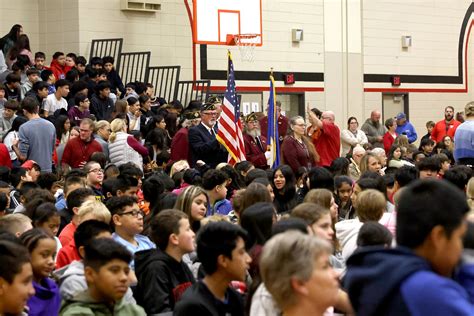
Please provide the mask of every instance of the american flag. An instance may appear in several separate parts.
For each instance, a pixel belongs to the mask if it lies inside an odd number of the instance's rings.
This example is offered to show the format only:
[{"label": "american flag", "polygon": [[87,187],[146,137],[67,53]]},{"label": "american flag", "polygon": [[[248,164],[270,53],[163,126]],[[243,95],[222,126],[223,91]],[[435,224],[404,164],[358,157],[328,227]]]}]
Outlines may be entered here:
[{"label": "american flag", "polygon": [[219,129],[216,137],[221,144],[226,148],[229,154],[228,162],[232,165],[238,162],[245,160],[245,151],[242,130],[242,124],[240,118],[240,107],[236,93],[234,70],[231,54],[229,50],[228,55],[228,76],[226,92],[225,91],[221,117],[219,120]]}]

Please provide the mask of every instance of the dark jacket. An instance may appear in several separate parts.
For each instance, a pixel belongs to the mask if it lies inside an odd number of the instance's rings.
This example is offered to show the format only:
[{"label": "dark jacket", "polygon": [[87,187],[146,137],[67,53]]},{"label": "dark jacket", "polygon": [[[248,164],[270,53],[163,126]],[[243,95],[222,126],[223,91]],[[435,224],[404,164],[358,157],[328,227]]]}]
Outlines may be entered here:
[{"label": "dark jacket", "polygon": [[116,94],[116,90],[118,90],[120,91],[122,96],[126,94],[125,93],[126,91],[123,83],[122,80],[119,75],[115,69],[112,69],[107,75],[107,80],[110,82],[111,86],[111,92]]},{"label": "dark jacket", "polygon": [[212,168],[215,168],[219,163],[223,162],[227,162],[228,153],[222,145],[217,141],[216,137],[209,132],[202,123],[198,125],[189,129],[188,135],[188,139],[191,153],[192,157],[192,162],[191,167],[195,166],[198,159],[203,161]]},{"label": "dark jacket", "polygon": [[191,315],[206,316],[244,316],[244,307],[243,300],[240,294],[233,289],[229,287],[226,293],[226,303],[218,299],[212,294],[204,283],[201,281],[195,284],[185,292],[181,301],[177,304],[173,316],[187,316]]},{"label": "dark jacket", "polygon": [[135,253],[135,271],[138,283],[134,294],[138,304],[142,306],[148,314],[153,314],[172,311],[176,303],[181,297],[185,290],[193,284],[195,280],[187,265],[183,261],[179,262],[161,250],[151,249]]},{"label": "dark jacket", "polygon": [[110,120],[112,116],[112,113],[114,109],[114,103],[112,99],[108,97],[104,99],[100,98],[96,95],[92,95],[94,96],[91,98],[90,109],[90,113],[94,115],[97,119],[97,121],[102,120]]},{"label": "dark jacket", "polygon": [[375,247],[369,247],[364,249],[356,251],[347,261],[347,272],[344,282],[344,287],[348,293],[354,309],[358,316],[368,316],[383,315],[387,316],[428,315],[474,315],[474,306],[469,301],[467,293],[460,285],[451,279],[442,276],[434,272],[426,260],[414,254],[411,250],[401,247],[390,249]]}]

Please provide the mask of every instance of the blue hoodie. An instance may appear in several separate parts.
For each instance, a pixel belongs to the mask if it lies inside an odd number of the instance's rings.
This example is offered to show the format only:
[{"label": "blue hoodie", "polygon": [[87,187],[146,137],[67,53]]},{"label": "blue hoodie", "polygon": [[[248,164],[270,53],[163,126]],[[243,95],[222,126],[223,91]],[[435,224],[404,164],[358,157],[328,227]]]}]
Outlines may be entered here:
[{"label": "blue hoodie", "polygon": [[407,136],[409,143],[411,143],[415,142],[417,138],[417,134],[415,129],[413,125],[408,121],[406,121],[403,125],[397,126],[396,131],[397,134],[401,135],[403,134]]},{"label": "blue hoodie", "polygon": [[347,273],[344,280],[344,287],[347,291],[357,316],[374,316],[378,315],[391,316],[405,316],[409,315],[420,316],[474,315],[474,306],[469,300],[466,290],[453,280],[439,275],[433,271],[426,260],[416,255],[409,249],[400,247],[393,249],[387,249],[375,247],[358,250],[347,261]]},{"label": "blue hoodie", "polygon": [[33,281],[33,285],[35,290],[35,295],[30,298],[27,303],[29,310],[28,316],[51,316],[58,315],[59,309],[60,309],[61,299],[58,286],[56,284],[52,279],[48,278],[44,278],[41,283],[42,284]]}]

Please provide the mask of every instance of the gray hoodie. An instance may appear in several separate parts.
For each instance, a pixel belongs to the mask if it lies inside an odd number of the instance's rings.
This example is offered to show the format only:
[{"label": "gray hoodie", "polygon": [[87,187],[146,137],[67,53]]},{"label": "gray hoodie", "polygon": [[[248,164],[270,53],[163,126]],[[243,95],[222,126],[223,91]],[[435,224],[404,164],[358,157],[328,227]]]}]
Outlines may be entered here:
[{"label": "gray hoodie", "polygon": [[383,137],[386,131],[384,125],[379,122],[374,123],[369,117],[362,126],[361,129],[367,136],[369,142],[374,148],[377,147],[384,148],[383,143],[382,141],[379,142],[376,138],[380,136]]},{"label": "gray hoodie", "polygon": [[[88,289],[84,274],[84,266],[83,261],[74,261],[68,265],[64,271],[64,273],[59,277],[60,293],[63,300],[72,300],[75,295]],[[136,304],[133,294],[129,287],[123,299],[124,303],[129,304]]]}]

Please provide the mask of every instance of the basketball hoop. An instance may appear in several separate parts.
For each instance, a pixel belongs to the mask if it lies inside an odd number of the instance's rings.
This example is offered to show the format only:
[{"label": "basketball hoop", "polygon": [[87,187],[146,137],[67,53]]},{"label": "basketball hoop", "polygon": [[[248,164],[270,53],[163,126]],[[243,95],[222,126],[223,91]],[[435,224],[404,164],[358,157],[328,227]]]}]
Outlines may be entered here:
[{"label": "basketball hoop", "polygon": [[256,34],[236,34],[234,35],[228,34],[226,39],[227,45],[238,46],[242,61],[252,62],[254,59],[254,51],[257,44],[259,43],[260,35]]}]

